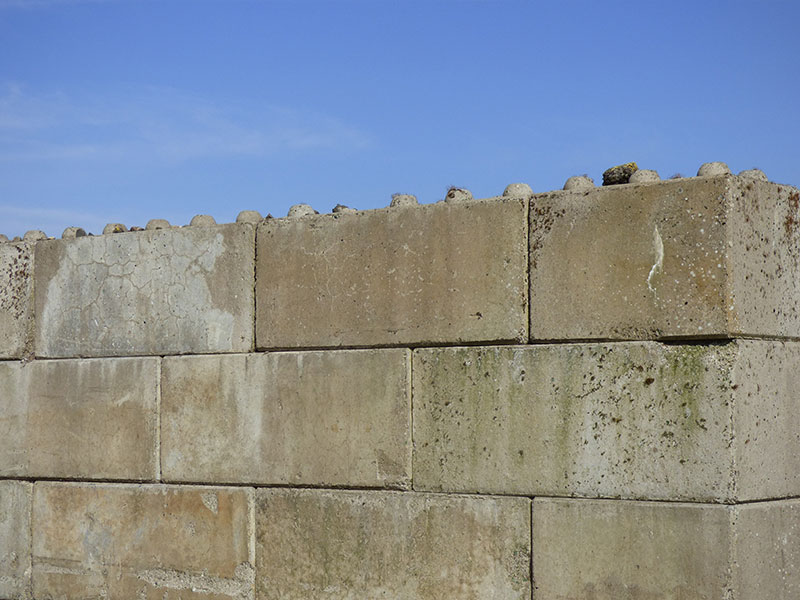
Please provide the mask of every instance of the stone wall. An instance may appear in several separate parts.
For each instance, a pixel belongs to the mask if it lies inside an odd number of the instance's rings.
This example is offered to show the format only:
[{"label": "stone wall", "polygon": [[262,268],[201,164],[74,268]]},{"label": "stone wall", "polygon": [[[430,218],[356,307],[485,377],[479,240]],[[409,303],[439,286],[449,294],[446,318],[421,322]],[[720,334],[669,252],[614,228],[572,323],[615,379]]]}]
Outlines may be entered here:
[{"label": "stone wall", "polygon": [[420,206],[404,201],[386,209],[176,228],[0,244],[0,599],[273,599],[796,600],[800,595],[800,219],[798,190],[746,175],[721,175],[534,194],[512,185],[502,197],[479,200],[453,193],[442,203]]}]

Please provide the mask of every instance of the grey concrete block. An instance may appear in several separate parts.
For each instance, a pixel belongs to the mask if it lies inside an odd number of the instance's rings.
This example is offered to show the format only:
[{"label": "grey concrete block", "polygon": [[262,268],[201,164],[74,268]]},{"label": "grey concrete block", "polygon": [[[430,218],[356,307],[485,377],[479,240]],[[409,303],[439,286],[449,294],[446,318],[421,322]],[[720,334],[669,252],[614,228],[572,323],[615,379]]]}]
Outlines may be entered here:
[{"label": "grey concrete block", "polygon": [[724,175],[665,181],[657,185],[636,185],[537,195],[532,199],[530,244],[531,248],[531,339],[542,340],[702,338],[749,336],[800,337],[800,193],[797,189],[743,177]]},{"label": "grey concrete block", "polygon": [[158,358],[112,359],[35,361],[24,365],[18,362],[0,362],[0,397],[3,401],[3,413],[0,419],[0,476],[100,479],[151,480],[158,478],[157,418]]},{"label": "grey concrete block", "polygon": [[771,596],[736,596],[731,575],[733,539],[730,506],[598,500],[537,499],[533,502],[532,523],[533,576],[535,583],[533,600],[674,600],[678,599],[727,600],[754,600]]},{"label": "grey concrete block", "polygon": [[166,358],[163,363],[161,433],[163,475],[165,480],[179,481],[406,488],[411,484],[410,353],[404,349],[375,350],[277,353]]},{"label": "grey concrete block", "polygon": [[530,598],[530,500],[521,498],[446,496],[395,492],[364,492],[262,489],[256,491],[256,597],[261,600],[380,598],[413,598],[419,600],[526,600]]},{"label": "grey concrete block", "polygon": [[252,527],[253,491],[241,489],[185,486],[42,483],[36,482],[33,496],[33,589],[35,598],[84,599],[88,598],[151,599],[167,598],[229,600],[252,600],[254,579]]},{"label": "grey concrete block", "polygon": [[518,197],[485,201],[441,203],[404,210],[382,209],[351,214],[325,215],[298,220],[278,219],[267,221],[258,226],[256,342],[259,348],[389,345],[489,340],[524,340],[527,335],[527,201]]},{"label": "grey concrete block", "polygon": [[724,345],[686,346],[641,342],[426,349],[413,352],[414,490],[480,492],[529,495],[610,497],[727,502],[800,495],[800,417],[794,407],[795,390],[800,389],[800,345],[789,343],[745,340]]},{"label": "grey concrete block", "polygon": [[252,348],[254,232],[253,226],[232,224],[212,227],[156,230],[37,243],[35,254],[36,316],[36,355],[47,357],[106,356],[246,351]]},{"label": "grey concrete block", "polygon": [[21,358],[30,352],[32,345],[33,317],[33,262],[31,245],[26,243],[2,243],[0,247],[0,359]]},{"label": "grey concrete block", "polygon": [[8,480],[0,482],[0,598],[11,600],[28,600],[30,596],[31,570],[31,505],[32,483]]}]

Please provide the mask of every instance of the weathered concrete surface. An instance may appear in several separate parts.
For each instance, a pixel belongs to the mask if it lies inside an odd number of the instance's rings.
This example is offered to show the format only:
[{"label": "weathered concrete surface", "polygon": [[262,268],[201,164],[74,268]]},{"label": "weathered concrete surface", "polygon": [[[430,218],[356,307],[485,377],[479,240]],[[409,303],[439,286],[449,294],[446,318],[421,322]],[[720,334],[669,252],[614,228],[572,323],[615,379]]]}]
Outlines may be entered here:
[{"label": "weathered concrete surface", "polygon": [[800,337],[800,198],[796,188],[727,175],[571,192],[556,192],[535,196],[531,201],[530,257],[531,339],[633,339],[756,336]]},{"label": "weathered concrete surface", "polygon": [[411,475],[410,352],[404,349],[277,353],[166,358],[163,365],[162,390],[162,461],[165,480],[365,487],[409,487]]},{"label": "weathered concrete surface", "polygon": [[232,224],[213,227],[158,230],[39,242],[35,250],[36,321],[36,354],[44,357],[109,356],[248,351],[252,348],[254,235],[253,226]]},{"label": "weathered concrete surface", "polygon": [[771,596],[735,596],[730,570],[733,534],[731,530],[731,508],[727,506],[605,500],[537,499],[533,501],[532,528],[533,576],[535,583],[534,600],[674,600],[678,599],[727,600],[754,600]]},{"label": "weathered concrete surface", "polygon": [[8,480],[0,482],[0,598],[11,600],[21,600],[30,598],[31,541],[30,536],[30,519],[32,484],[25,482]]},{"label": "weathered concrete surface", "polygon": [[248,599],[253,598],[252,489],[152,485],[35,483],[33,500],[33,590],[36,598],[82,599],[87,598],[128,598],[201,600]]},{"label": "weathered concrete surface", "polygon": [[112,359],[34,361],[25,365],[17,362],[0,362],[0,476],[142,480],[152,480],[158,478],[157,404],[159,358]]},{"label": "weathered concrete surface", "polygon": [[741,341],[722,345],[688,346],[644,342],[427,349],[414,351],[414,488],[419,490],[477,492],[529,495],[609,497],[727,502],[800,495],[800,418],[793,406],[800,383],[800,347],[796,343]]},{"label": "weathered concrete surface", "polygon": [[509,600],[530,598],[530,500],[521,498],[447,496],[393,492],[366,492],[262,489],[256,492],[256,587],[258,600],[394,598],[413,598],[417,600]]},{"label": "weathered concrete surface", "polygon": [[734,560],[737,593],[736,600],[794,600],[800,597],[800,500],[789,500],[747,504],[735,508],[736,546]]},{"label": "weathered concrete surface", "polygon": [[31,244],[23,243],[0,243],[0,359],[20,358],[29,353],[32,344],[33,292],[33,265]]},{"label": "weathered concrete surface", "polygon": [[382,345],[499,340],[524,340],[527,336],[527,199],[507,198],[463,203],[444,203],[401,210],[391,209],[264,221],[257,230],[256,335],[258,348]]}]

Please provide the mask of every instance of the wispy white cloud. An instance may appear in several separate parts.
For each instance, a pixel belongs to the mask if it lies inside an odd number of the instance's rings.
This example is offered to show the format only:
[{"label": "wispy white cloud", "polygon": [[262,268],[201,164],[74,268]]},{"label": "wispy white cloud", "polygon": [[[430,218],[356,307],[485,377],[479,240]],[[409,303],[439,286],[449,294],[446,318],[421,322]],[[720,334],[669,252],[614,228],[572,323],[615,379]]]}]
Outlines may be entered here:
[{"label": "wispy white cloud", "polygon": [[0,161],[60,160],[159,160],[182,161],[212,157],[264,157],[287,151],[340,150],[361,148],[368,144],[368,137],[356,128],[330,116],[278,106],[232,106],[167,88],[149,87],[109,90],[93,94],[33,93],[17,83],[0,87]]}]

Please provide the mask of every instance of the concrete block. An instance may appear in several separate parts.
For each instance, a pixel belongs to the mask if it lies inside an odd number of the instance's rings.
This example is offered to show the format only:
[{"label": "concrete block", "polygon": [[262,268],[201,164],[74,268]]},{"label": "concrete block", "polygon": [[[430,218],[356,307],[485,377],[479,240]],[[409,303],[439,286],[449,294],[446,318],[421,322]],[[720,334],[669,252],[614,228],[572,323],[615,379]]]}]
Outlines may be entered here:
[{"label": "concrete block", "polygon": [[665,181],[657,185],[644,184],[541,194],[531,199],[530,262],[531,340],[706,338],[749,336],[799,337],[800,333],[800,194],[796,188],[730,175]]},{"label": "concrete block", "polygon": [[800,389],[800,344],[744,340],[720,345],[664,345],[653,342],[450,348],[416,350],[413,355],[414,489],[530,495],[606,497],[727,502],[800,495],[800,417],[794,409],[796,389]]},{"label": "concrete block", "polygon": [[35,250],[36,320],[36,354],[47,357],[109,356],[248,351],[252,348],[254,232],[253,226],[232,224],[212,227],[144,231],[38,243]]},{"label": "concrete block", "polygon": [[209,599],[253,600],[254,562],[252,515],[252,490],[208,487],[114,484],[35,483],[33,498],[33,590],[36,598],[82,599],[86,598]]},{"label": "concrete block", "polygon": [[29,353],[32,345],[33,315],[33,265],[31,245],[26,243],[0,243],[0,359],[21,358]]},{"label": "concrete block", "polygon": [[794,600],[800,597],[800,500],[791,500],[746,504],[735,508],[735,518],[734,522],[736,537],[734,560],[737,600]]},{"label": "concrete block", "polygon": [[0,476],[100,479],[149,480],[158,478],[157,403],[159,358],[124,359],[47,360],[28,363],[0,362],[0,398],[4,403],[0,417]]},{"label": "concrete block", "polygon": [[175,357],[164,359],[162,383],[162,466],[165,480],[179,481],[408,488],[411,476],[410,352],[405,349],[368,350]]},{"label": "concrete block", "polygon": [[258,226],[256,335],[258,348],[389,345],[500,340],[524,340],[527,336],[527,199],[508,198],[479,201],[427,205],[405,210],[388,209],[295,219],[269,219]]},{"label": "concrete block", "polygon": [[731,508],[727,506],[609,500],[577,500],[536,498],[533,503],[532,534],[534,600],[572,600],[576,599],[607,600],[672,600],[679,599],[726,600],[754,600],[770,596],[736,596],[731,574],[733,538],[731,527]]},{"label": "concrete block", "polygon": [[263,489],[256,492],[256,587],[258,600],[381,598],[413,598],[419,600],[509,600],[530,598],[530,500],[521,498],[446,496],[396,492],[369,492]]},{"label": "concrete block", "polygon": [[30,598],[31,556],[30,522],[32,483],[7,480],[0,482],[0,598],[11,600],[25,600]]}]

